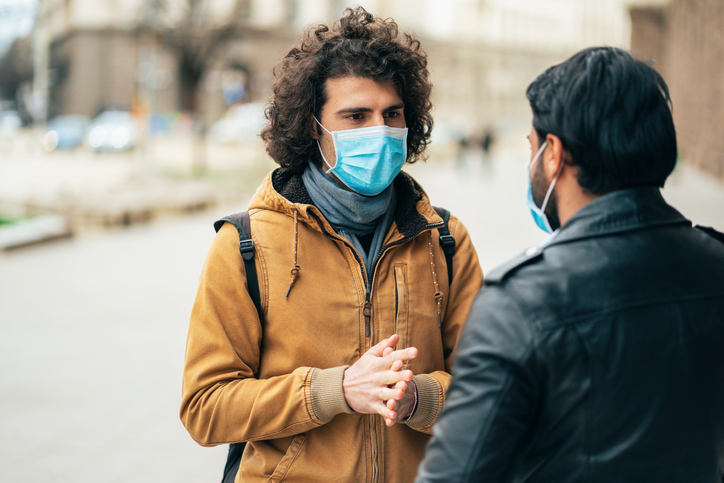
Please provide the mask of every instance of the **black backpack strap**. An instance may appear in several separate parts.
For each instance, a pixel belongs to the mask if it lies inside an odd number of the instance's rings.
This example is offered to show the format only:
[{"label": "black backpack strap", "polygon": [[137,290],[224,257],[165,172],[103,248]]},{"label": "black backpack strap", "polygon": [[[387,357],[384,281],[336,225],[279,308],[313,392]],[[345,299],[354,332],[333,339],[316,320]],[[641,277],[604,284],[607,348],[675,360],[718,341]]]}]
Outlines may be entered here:
[{"label": "black backpack strap", "polygon": [[440,244],[445,255],[447,267],[449,285],[452,285],[453,275],[453,257],[456,246],[456,242],[454,238],[450,233],[448,225],[449,221],[450,212],[444,208],[434,207],[439,216],[443,219],[444,225],[438,229],[440,235],[439,238]]},{"label": "black backpack strap", "polygon": [[227,457],[227,461],[224,470],[222,481],[222,483],[234,483],[235,479],[240,467],[240,464],[243,453],[246,446],[246,442],[242,442],[238,443],[233,443],[229,445],[229,451]]},{"label": "black backpack strap", "polygon": [[[246,273],[248,290],[258,313],[259,319],[263,322],[260,293],[256,268],[254,257],[254,243],[251,237],[250,217],[247,211],[231,215],[216,221],[213,225],[217,233],[226,221],[235,226],[239,235],[239,248],[244,264]],[[222,483],[233,483],[239,470],[242,457],[246,446],[246,442],[230,443],[226,462],[222,479]]]},{"label": "black backpack strap", "polygon": [[259,316],[259,320],[263,322],[263,316],[258,279],[254,257],[254,243],[251,236],[250,220],[248,210],[228,216],[216,221],[213,226],[217,232],[225,222],[231,223],[237,229],[239,236],[239,248],[244,263],[246,274],[249,294],[255,306]]}]

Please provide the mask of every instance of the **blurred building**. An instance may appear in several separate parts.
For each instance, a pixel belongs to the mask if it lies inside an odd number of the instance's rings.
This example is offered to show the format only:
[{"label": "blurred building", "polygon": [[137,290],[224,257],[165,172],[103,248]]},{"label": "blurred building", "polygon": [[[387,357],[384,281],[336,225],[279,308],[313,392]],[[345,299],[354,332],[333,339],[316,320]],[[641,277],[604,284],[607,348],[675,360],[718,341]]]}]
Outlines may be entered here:
[{"label": "blurred building", "polygon": [[[434,86],[435,122],[466,134],[494,125],[501,129],[507,125],[529,123],[530,113],[524,95],[526,86],[547,67],[561,61],[585,46],[605,44],[627,47],[631,32],[624,0],[373,0],[352,2],[336,0],[210,0],[197,2],[178,0],[41,0],[35,31],[36,89],[47,94],[49,114],[74,113],[92,115],[105,108],[114,106],[159,112],[188,110],[189,105],[199,106],[196,114],[209,120],[217,119],[229,104],[237,100],[266,101],[270,92],[273,66],[306,25],[337,19],[346,7],[358,3],[379,16],[395,18],[403,31],[415,31],[428,53]],[[201,72],[183,51],[185,39],[202,46],[208,43]],[[199,88],[190,93],[188,78]],[[188,5],[201,5],[202,9],[190,10]]]},{"label": "blurred building", "polygon": [[415,30],[423,39],[430,58],[436,108],[435,117],[437,123],[449,125],[464,134],[478,135],[480,130],[494,127],[500,136],[509,131],[518,135],[521,124],[529,126],[531,114],[525,95],[526,87],[548,67],[561,62],[580,49],[594,45],[628,46],[630,26],[624,0],[458,0],[450,2],[431,0],[400,0],[393,2],[377,1],[367,3],[380,7],[380,15],[404,20],[403,27]]},{"label": "blurred building", "polygon": [[[292,13],[292,3],[284,0],[248,0],[203,2],[163,0],[41,0],[35,29],[36,89],[42,91],[48,99],[48,115],[81,114],[92,116],[105,109],[117,108],[159,112],[187,110],[189,93],[183,88],[184,64],[190,52],[192,63],[200,63],[202,78],[192,79],[198,87],[194,104],[200,107],[196,115],[216,118],[226,108],[222,94],[228,70],[243,74],[244,97],[263,97],[267,92],[253,92],[269,82],[272,64],[268,56],[279,56],[291,39],[286,25]],[[280,13],[277,18],[270,18],[269,8]]]},{"label": "blurred building", "polygon": [[691,162],[724,180],[724,137],[721,133],[721,128],[724,124],[724,40],[724,2],[720,0],[661,0],[656,2],[639,0],[632,3],[630,11],[632,26],[631,47],[643,57],[654,59],[654,65],[668,83],[671,94],[680,154],[683,160]]}]

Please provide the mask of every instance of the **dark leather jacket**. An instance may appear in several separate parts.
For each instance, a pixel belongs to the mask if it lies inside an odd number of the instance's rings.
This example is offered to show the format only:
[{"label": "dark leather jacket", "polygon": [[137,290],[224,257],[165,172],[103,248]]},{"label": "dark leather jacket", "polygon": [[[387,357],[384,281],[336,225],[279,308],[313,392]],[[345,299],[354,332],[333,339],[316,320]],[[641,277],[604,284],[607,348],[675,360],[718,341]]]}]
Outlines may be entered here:
[{"label": "dark leather jacket", "polygon": [[546,247],[534,249],[488,276],[463,331],[445,409],[437,422],[417,482],[615,482],[720,483],[724,466],[724,244],[695,227],[665,202],[656,188],[639,188],[610,193],[590,203],[574,215]]}]

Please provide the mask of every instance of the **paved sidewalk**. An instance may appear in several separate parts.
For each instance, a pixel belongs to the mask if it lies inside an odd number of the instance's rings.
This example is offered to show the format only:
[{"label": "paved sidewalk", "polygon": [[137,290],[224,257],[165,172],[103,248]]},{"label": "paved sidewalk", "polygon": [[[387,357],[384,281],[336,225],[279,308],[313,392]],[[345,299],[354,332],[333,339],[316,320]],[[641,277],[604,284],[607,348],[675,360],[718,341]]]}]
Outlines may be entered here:
[{"label": "paved sidewalk", "polygon": [[245,207],[246,203],[180,218],[170,218],[148,225],[97,233],[0,254],[0,444],[0,482],[59,482],[90,483],[159,482],[218,483],[225,459],[225,448],[202,448],[192,441],[178,418],[182,364],[188,319],[200,270],[213,235],[212,220],[229,212]]}]

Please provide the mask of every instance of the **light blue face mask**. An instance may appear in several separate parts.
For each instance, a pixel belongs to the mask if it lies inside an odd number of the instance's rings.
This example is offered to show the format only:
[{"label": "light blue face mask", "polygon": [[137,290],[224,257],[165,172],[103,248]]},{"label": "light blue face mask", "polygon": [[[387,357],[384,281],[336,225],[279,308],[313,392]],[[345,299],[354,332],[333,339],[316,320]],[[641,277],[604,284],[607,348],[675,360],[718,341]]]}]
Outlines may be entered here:
[{"label": "light blue face mask", "polygon": [[330,166],[322,152],[321,147],[317,141],[323,159],[328,168],[328,173],[333,173],[341,182],[352,190],[362,195],[373,196],[378,194],[388,187],[399,173],[406,160],[408,128],[394,128],[386,126],[377,126],[330,132],[315,118],[318,124],[332,136],[336,157],[336,163],[334,167]]},{"label": "light blue face mask", "polygon": [[549,234],[553,232],[545,212],[546,207],[562,168],[562,162],[547,192],[541,207],[540,208],[535,204],[532,193],[531,177],[530,174],[535,164],[547,145],[547,141],[542,145],[527,169],[527,204],[530,210],[532,216],[537,226],[541,229]]}]

